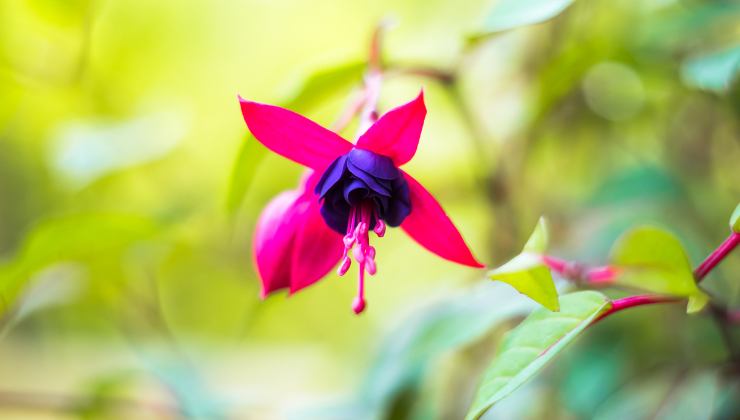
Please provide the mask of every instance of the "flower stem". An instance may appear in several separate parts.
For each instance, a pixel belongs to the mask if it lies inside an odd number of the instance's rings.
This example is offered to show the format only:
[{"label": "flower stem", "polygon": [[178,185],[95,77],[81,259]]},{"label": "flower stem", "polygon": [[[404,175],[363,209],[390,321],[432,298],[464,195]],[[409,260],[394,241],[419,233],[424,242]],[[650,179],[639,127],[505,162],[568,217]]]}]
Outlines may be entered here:
[{"label": "flower stem", "polygon": [[651,304],[660,303],[677,302],[682,300],[682,298],[645,294],[647,295],[636,295],[614,300],[610,309],[603,313],[598,318],[594,319],[594,323],[614,313],[633,307]]},{"label": "flower stem", "polygon": [[702,281],[706,275],[716,267],[734,248],[740,244],[740,233],[733,232],[721,245],[706,258],[694,272],[694,276],[697,282],[698,283]]},{"label": "flower stem", "polygon": [[618,269],[609,265],[603,266],[590,267],[575,261],[570,261],[546,255],[542,255],[542,262],[553,271],[557,273],[561,276],[576,283],[602,287],[610,285],[615,279],[618,274]]}]

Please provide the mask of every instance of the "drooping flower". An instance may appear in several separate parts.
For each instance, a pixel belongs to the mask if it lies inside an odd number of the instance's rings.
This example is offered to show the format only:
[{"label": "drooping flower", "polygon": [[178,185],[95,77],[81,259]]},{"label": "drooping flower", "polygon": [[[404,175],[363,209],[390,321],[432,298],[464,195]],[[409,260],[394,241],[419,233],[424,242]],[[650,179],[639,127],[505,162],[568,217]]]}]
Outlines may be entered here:
[{"label": "drooping flower", "polygon": [[358,314],[365,309],[364,285],[365,273],[376,274],[375,248],[370,245],[370,231],[380,237],[384,236],[387,226],[400,227],[419,244],[441,257],[470,267],[483,267],[472,254],[459,232],[437,201],[422,185],[399,167],[408,162],[416,152],[426,112],[422,92],[417,98],[384,114],[353,144],[335,133],[304,117],[287,109],[240,99],[243,117],[252,134],[269,149],[310,169],[298,189],[282,193],[273,199],[264,210],[258,222],[254,239],[255,260],[262,283],[262,296],[286,287],[292,294],[314,283],[323,277],[341,260],[337,274],[345,275],[354,259],[359,266],[358,293],[353,303],[353,310]]}]

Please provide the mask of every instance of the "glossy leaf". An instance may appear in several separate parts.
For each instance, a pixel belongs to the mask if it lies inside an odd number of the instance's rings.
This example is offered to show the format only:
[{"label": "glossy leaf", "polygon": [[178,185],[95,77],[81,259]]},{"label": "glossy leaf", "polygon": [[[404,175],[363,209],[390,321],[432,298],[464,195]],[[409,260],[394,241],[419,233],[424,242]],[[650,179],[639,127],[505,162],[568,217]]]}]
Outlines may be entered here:
[{"label": "glossy leaf", "polygon": [[542,309],[536,310],[504,338],[494,359],[485,372],[474,401],[466,417],[468,419],[477,419],[496,403],[507,396],[532,377],[566,346],[571,342],[595,319],[610,306],[609,300],[602,294],[594,291],[582,291],[561,296],[561,311],[557,313]]},{"label": "glossy leaf", "polygon": [[[298,112],[302,112],[316,105],[322,100],[350,87],[361,80],[361,76],[366,64],[361,61],[353,61],[317,71],[301,81],[288,98],[278,104],[282,107]],[[241,146],[232,170],[226,200],[226,207],[229,214],[233,214],[238,210],[255,174],[256,170],[264,157],[268,154],[268,150],[258,143],[248,132]]]},{"label": "glossy leaf", "polygon": [[615,244],[611,252],[611,264],[617,266],[619,274],[615,283],[657,293],[687,297],[691,298],[688,310],[691,314],[701,309],[708,300],[706,296],[696,285],[693,275],[693,271],[685,251],[679,240],[672,234],[656,227],[645,226],[636,228],[624,234]]},{"label": "glossy leaf", "polygon": [[500,0],[494,6],[484,24],[483,28],[485,32],[493,33],[528,25],[544,22],[558,15],[574,2],[572,0]]},{"label": "glossy leaf", "polygon": [[489,272],[488,277],[493,280],[508,283],[518,291],[554,312],[559,310],[558,296],[550,270],[543,262],[541,255],[547,248],[548,236],[545,219],[541,217],[534,231],[525,245],[522,253],[503,265]]},{"label": "glossy leaf", "polygon": [[735,46],[724,50],[693,58],[684,63],[682,70],[682,75],[685,82],[691,86],[706,90],[718,92],[727,92],[740,71],[740,46]]},{"label": "glossy leaf", "polygon": [[736,233],[740,233],[740,204],[738,204],[731,216],[730,221],[730,226],[732,230]]}]

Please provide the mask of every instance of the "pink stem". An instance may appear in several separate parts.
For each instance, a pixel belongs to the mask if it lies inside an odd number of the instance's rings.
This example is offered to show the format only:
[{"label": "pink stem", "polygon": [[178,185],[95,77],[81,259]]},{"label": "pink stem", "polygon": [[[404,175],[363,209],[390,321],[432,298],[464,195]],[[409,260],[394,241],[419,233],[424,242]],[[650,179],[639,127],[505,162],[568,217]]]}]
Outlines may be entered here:
[{"label": "pink stem", "polygon": [[331,126],[332,131],[339,133],[346,128],[352,120],[361,110],[366,100],[366,95],[364,91],[357,94],[352,98],[336,121]]},{"label": "pink stem", "polygon": [[728,254],[740,243],[740,233],[733,232],[719,247],[708,256],[694,272],[694,276],[697,282],[701,282],[707,274],[715,268],[725,257]]},{"label": "pink stem", "polygon": [[606,286],[613,282],[613,281],[619,273],[616,268],[609,266],[588,267],[577,262],[565,260],[550,256],[542,255],[542,262],[551,269],[565,278],[595,286]]},{"label": "pink stem", "polygon": [[377,104],[382,83],[382,72],[378,69],[370,68],[365,76],[365,100],[360,115],[360,120],[357,132],[357,138],[366,132],[369,127],[373,125],[378,118],[377,111]]},{"label": "pink stem", "polygon": [[683,300],[680,298],[671,297],[656,295],[637,295],[623,298],[612,301],[612,305],[610,309],[603,313],[596,319],[593,321],[594,323],[614,313],[633,307],[657,303],[677,302]]}]

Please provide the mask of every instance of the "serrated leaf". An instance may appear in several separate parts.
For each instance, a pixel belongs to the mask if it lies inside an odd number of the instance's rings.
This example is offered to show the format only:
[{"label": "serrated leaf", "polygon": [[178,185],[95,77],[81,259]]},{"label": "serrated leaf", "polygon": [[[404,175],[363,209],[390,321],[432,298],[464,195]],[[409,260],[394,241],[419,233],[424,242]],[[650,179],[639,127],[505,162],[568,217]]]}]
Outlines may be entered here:
[{"label": "serrated leaf", "polygon": [[610,307],[610,302],[603,294],[593,291],[582,291],[560,296],[561,311],[557,313],[540,308],[536,310],[504,338],[494,359],[484,375],[466,419],[477,419],[496,403],[507,396],[532,377],[573,340],[595,319]]},{"label": "serrated leaf", "polygon": [[740,71],[740,46],[735,46],[730,48],[708,54],[690,59],[683,64],[682,69],[682,76],[684,80],[688,85],[702,89],[718,92],[727,92]]},{"label": "serrated leaf", "polygon": [[541,217],[535,229],[525,245],[522,253],[498,268],[489,271],[488,277],[495,281],[501,281],[509,284],[521,293],[529,297],[543,306],[553,311],[559,311],[558,297],[551,272],[542,260],[541,254],[545,252],[548,244],[548,233],[545,219]]},{"label": "serrated leaf", "polygon": [[673,234],[656,227],[645,226],[633,229],[625,233],[614,245],[611,252],[611,263],[619,268],[619,274],[616,279],[616,283],[652,292],[686,297],[695,295],[699,292],[694,279],[692,269],[685,251],[679,240]]},{"label": "serrated leaf", "polygon": [[730,220],[730,226],[734,233],[740,233],[740,202],[732,214]]},{"label": "serrated leaf", "polygon": [[[364,61],[353,61],[317,71],[301,81],[288,98],[280,102],[280,106],[299,112],[305,111],[324,99],[343,90],[360,81],[365,65]],[[247,134],[245,140],[241,146],[231,172],[226,201],[227,212],[232,215],[237,212],[250,185],[258,166],[267,154],[267,149],[257,142],[251,134]]]},{"label": "serrated leaf", "polygon": [[574,2],[572,0],[500,0],[494,6],[483,25],[483,31],[489,33],[493,33],[528,25],[544,22],[558,15]]}]

